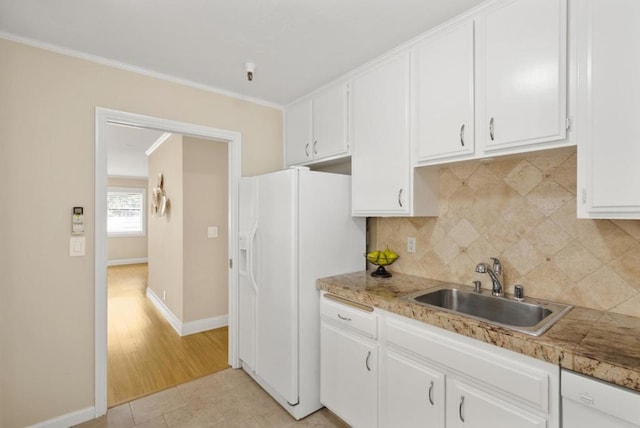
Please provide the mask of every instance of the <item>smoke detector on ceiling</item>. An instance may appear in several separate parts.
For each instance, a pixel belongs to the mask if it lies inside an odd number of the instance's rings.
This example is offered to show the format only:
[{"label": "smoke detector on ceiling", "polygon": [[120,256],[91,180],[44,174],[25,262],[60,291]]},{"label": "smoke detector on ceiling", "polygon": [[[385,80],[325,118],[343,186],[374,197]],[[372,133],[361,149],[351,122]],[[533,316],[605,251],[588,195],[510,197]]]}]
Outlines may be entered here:
[{"label": "smoke detector on ceiling", "polygon": [[245,64],[245,68],[247,73],[247,77],[248,81],[252,81],[255,70],[256,67],[254,63],[250,62],[246,62]]}]

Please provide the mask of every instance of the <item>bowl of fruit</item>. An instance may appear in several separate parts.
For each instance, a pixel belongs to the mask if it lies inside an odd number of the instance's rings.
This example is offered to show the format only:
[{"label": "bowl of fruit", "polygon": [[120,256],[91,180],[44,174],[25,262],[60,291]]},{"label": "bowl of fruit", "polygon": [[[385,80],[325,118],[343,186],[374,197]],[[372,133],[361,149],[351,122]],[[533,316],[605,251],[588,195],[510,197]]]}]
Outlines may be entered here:
[{"label": "bowl of fruit", "polygon": [[393,275],[385,269],[385,266],[391,265],[393,263],[399,258],[398,254],[392,251],[388,247],[384,250],[377,250],[366,253],[365,256],[368,262],[379,267],[375,271],[371,273],[371,276],[376,277],[380,277],[387,278]]}]

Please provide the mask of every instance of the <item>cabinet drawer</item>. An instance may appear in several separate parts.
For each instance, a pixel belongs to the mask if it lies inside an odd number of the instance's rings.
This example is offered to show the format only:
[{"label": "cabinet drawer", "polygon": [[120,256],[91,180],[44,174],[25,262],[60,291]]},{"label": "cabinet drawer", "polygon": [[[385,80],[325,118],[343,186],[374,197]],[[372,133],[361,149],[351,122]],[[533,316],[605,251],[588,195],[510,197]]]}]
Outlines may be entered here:
[{"label": "cabinet drawer", "polygon": [[321,315],[323,319],[339,325],[345,326],[367,336],[375,339],[377,336],[377,315],[373,312],[373,308],[353,302],[328,294],[324,294],[321,300]]},{"label": "cabinet drawer", "polygon": [[630,390],[565,370],[562,370],[562,374],[561,393],[564,400],[570,400],[583,406],[582,412],[586,412],[588,408],[593,409],[606,414],[611,415],[640,427],[640,393],[635,392]]},{"label": "cabinet drawer", "polygon": [[424,324],[417,327],[418,322],[399,322],[389,318],[386,324],[386,332],[388,343],[433,361],[440,362],[450,368],[476,380],[481,384],[491,385],[511,396],[525,401],[527,405],[545,412],[549,412],[549,376],[545,370],[535,367],[541,364],[556,369],[552,365],[471,339],[459,337],[455,334]]}]

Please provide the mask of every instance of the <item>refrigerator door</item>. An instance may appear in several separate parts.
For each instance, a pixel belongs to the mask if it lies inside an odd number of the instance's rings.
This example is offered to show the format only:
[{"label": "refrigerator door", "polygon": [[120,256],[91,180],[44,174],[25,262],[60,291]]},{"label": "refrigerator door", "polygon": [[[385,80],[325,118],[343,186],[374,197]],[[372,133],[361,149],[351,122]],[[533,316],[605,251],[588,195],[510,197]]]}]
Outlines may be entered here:
[{"label": "refrigerator door", "polygon": [[297,209],[298,170],[286,170],[258,177],[258,222],[256,232],[255,246],[257,255],[256,264],[257,299],[256,338],[256,374],[291,405],[298,403],[298,243],[297,236],[298,222]]},{"label": "refrigerator door", "polygon": [[241,178],[239,185],[239,248],[238,271],[239,278],[238,283],[238,317],[239,357],[243,364],[253,371],[255,370],[255,358],[256,340],[255,331],[256,327],[255,322],[257,286],[255,278],[256,256],[255,251],[257,224],[257,210],[258,204],[257,177]]}]

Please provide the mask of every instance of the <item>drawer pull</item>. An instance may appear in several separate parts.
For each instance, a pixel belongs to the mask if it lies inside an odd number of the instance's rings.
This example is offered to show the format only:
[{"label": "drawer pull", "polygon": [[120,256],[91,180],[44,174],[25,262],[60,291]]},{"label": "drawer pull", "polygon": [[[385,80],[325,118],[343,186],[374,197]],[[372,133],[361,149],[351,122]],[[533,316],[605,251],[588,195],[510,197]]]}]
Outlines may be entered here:
[{"label": "drawer pull", "polygon": [[401,208],[403,207],[402,200],[402,196],[403,190],[404,189],[400,188],[398,194],[398,203]]},{"label": "drawer pull", "polygon": [[431,380],[429,389],[428,394],[429,403],[433,406],[434,404],[433,398],[433,394],[434,382],[432,381]]},{"label": "drawer pull", "polygon": [[463,148],[465,146],[465,142],[464,135],[465,126],[464,123],[461,127],[460,132],[460,141]]},{"label": "drawer pull", "polygon": [[345,321],[351,321],[351,318],[347,317],[344,317],[339,314],[337,314],[338,318]]},{"label": "drawer pull", "polygon": [[580,400],[585,403],[591,405],[593,405],[594,401],[593,397],[591,396],[587,393],[581,393],[580,396]]},{"label": "drawer pull", "polygon": [[369,371],[371,371],[371,369],[369,365],[369,360],[371,355],[371,351],[368,351],[367,358],[366,356],[365,363],[366,369]]},{"label": "drawer pull", "polygon": [[464,400],[464,396],[461,396],[459,406],[459,417],[461,421],[462,422],[464,423],[465,421],[463,413]]}]

